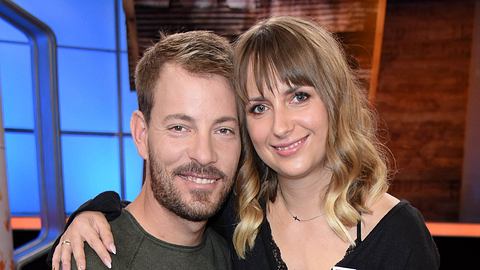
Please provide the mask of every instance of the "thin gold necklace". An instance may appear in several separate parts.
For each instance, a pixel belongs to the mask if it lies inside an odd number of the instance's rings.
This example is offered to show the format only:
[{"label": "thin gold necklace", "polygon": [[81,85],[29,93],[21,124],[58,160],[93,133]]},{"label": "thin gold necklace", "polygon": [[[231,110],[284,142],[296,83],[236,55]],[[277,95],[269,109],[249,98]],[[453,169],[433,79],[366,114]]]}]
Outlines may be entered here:
[{"label": "thin gold necklace", "polygon": [[301,222],[306,222],[311,221],[320,217],[324,216],[325,214],[326,213],[322,213],[316,216],[306,219],[302,219],[298,217],[299,216],[293,214],[288,207],[284,196],[282,190],[279,184],[280,195],[281,193],[283,203],[286,209],[290,215],[294,220],[294,221]]}]

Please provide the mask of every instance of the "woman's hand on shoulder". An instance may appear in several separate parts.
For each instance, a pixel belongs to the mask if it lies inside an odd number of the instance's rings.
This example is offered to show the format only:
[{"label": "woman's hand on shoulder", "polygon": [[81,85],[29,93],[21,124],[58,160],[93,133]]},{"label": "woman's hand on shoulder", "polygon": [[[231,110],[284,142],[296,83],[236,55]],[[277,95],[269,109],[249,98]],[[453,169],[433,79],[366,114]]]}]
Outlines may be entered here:
[{"label": "woman's hand on shoulder", "polygon": [[116,253],[113,237],[110,226],[104,215],[100,212],[86,211],[76,216],[62,236],[59,243],[55,248],[52,260],[52,269],[59,269],[60,262],[63,270],[71,270],[71,258],[72,252],[76,262],[77,269],[85,269],[86,265],[84,247],[85,240],[89,246],[93,249],[107,267],[111,268],[111,258],[109,252]]}]

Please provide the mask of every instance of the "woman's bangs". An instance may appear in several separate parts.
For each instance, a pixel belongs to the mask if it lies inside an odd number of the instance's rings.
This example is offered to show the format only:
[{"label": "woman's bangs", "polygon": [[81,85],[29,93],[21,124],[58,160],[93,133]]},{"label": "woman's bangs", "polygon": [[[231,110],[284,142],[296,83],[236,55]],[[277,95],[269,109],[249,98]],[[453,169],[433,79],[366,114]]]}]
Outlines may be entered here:
[{"label": "woman's bangs", "polygon": [[311,72],[306,64],[307,59],[300,59],[299,54],[275,53],[271,50],[265,51],[258,50],[251,55],[250,60],[251,73],[253,77],[248,79],[255,79],[255,85],[262,96],[264,95],[266,89],[267,90],[274,94],[278,87],[277,83],[283,83],[290,87],[303,85],[314,86],[314,83]]}]

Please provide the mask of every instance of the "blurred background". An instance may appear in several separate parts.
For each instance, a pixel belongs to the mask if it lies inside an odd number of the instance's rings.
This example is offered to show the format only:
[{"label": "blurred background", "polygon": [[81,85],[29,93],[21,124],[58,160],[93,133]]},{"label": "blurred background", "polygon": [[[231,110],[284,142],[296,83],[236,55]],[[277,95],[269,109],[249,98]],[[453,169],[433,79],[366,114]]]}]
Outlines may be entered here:
[{"label": "blurred background", "polygon": [[[392,179],[390,192],[397,197],[408,200],[422,212],[441,252],[442,269],[458,269],[460,265],[472,263],[480,241],[480,0],[327,0],[319,1],[243,0],[60,0],[0,0],[0,92],[4,133],[0,140],[0,249],[0,269],[13,269],[13,258],[18,269],[45,269],[44,255],[52,241],[63,228],[65,218],[85,201],[106,190],[114,190],[127,200],[133,200],[141,189],[142,163],[131,140],[129,125],[131,112],[137,108],[136,96],[131,75],[135,64],[146,48],[158,40],[160,30],[167,33],[197,29],[211,30],[228,37],[232,40],[258,20],[275,15],[292,15],[308,17],[327,27],[342,43],[348,56],[380,118],[379,131],[382,139],[393,152],[395,169]],[[12,240],[16,250],[12,253],[10,247]]]}]

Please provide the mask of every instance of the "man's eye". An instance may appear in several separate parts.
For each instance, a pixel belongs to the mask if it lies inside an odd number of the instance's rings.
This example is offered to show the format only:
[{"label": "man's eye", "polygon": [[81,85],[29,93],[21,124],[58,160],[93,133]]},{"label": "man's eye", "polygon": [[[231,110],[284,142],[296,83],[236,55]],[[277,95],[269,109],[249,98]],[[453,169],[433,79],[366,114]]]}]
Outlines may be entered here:
[{"label": "man's eye", "polygon": [[267,108],[268,107],[263,104],[257,104],[259,105],[255,105],[250,108],[250,113],[256,114],[260,114],[264,113],[267,109]]},{"label": "man's eye", "polygon": [[235,134],[235,133],[232,129],[228,128],[220,128],[218,131],[220,134],[227,135]]},{"label": "man's eye", "polygon": [[170,126],[170,130],[177,132],[181,132],[186,131],[186,128],[182,126],[178,125],[176,125],[171,127]]},{"label": "man's eye", "polygon": [[310,96],[310,95],[304,92],[297,92],[294,94],[293,101],[295,103],[301,103],[307,101]]}]

